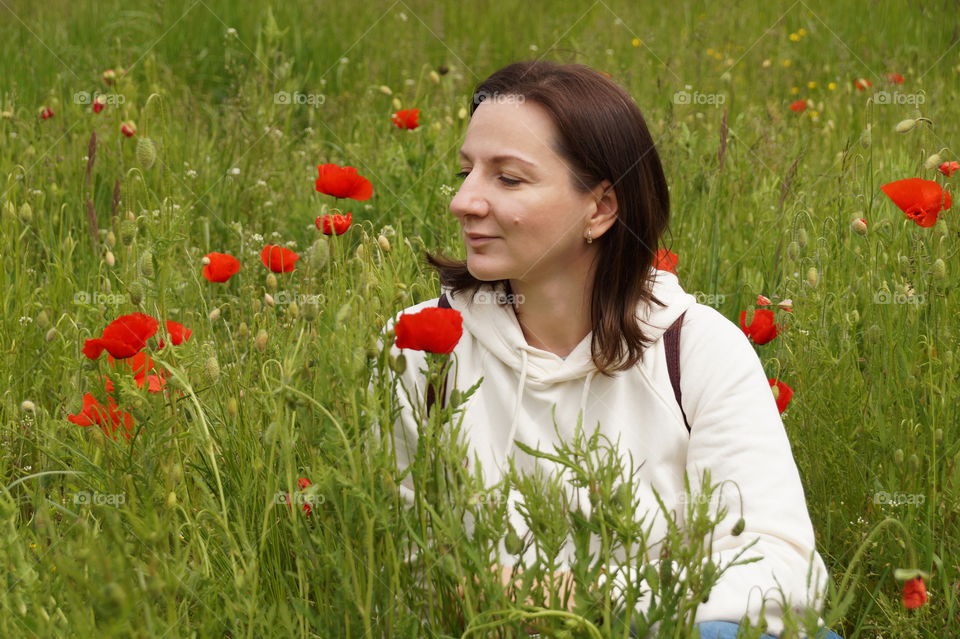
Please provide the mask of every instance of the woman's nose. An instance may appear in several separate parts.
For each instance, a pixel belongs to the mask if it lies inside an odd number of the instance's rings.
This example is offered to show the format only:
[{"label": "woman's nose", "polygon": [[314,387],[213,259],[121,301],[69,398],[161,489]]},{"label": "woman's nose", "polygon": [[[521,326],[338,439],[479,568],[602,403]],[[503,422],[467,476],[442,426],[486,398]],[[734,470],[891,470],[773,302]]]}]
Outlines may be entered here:
[{"label": "woman's nose", "polygon": [[469,174],[462,183],[459,189],[451,201],[450,206],[450,211],[457,217],[463,217],[467,215],[482,215],[486,213],[488,205],[483,195],[474,183],[471,182],[471,177]]}]

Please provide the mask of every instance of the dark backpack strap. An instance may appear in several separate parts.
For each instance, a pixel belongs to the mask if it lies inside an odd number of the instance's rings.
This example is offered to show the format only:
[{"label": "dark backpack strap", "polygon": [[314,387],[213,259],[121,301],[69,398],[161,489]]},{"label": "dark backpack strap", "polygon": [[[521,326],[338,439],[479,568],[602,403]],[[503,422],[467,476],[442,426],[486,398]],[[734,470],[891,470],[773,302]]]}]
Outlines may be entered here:
[{"label": "dark backpack strap", "polygon": [[679,343],[682,321],[685,315],[685,311],[677,319],[664,333],[664,338],[668,370],[676,401],[680,408],[689,435],[691,428],[684,411],[681,400]]},{"label": "dark backpack strap", "polygon": [[[433,387],[429,386],[427,390],[427,404],[426,408],[428,418],[436,399]],[[447,382],[447,378],[445,378],[441,388],[441,395],[440,399],[441,403],[441,411],[445,406]],[[445,293],[440,296],[438,303],[438,308],[451,308],[449,302]]]}]

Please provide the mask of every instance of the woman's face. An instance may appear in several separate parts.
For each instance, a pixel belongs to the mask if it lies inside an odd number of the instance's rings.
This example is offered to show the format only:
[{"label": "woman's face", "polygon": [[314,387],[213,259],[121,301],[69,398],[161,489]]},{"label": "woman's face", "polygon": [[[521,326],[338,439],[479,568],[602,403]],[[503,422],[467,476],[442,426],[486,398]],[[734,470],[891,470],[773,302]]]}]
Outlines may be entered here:
[{"label": "woman's face", "polygon": [[[473,276],[482,281],[508,280],[542,282],[560,274],[597,248],[597,244],[589,245],[585,240],[590,215],[597,209],[596,199],[602,191],[602,184],[592,192],[583,193],[572,188],[572,172],[552,147],[557,134],[553,122],[542,106],[515,96],[500,96],[500,100],[488,99],[481,103],[472,116],[460,154],[461,167],[466,176],[449,209],[460,221],[467,252],[467,267]],[[478,241],[471,240],[466,234],[479,234],[495,238]],[[593,237],[600,235],[594,228]]]}]

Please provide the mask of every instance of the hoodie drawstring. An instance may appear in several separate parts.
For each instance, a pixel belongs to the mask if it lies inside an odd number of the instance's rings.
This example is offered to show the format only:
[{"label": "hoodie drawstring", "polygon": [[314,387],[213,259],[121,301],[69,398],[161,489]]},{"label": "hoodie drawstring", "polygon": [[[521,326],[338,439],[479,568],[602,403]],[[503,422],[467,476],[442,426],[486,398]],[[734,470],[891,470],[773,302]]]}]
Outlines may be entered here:
[{"label": "hoodie drawstring", "polygon": [[[517,429],[527,373],[528,355],[525,349],[519,348],[522,360],[520,377],[517,389],[515,402],[511,425],[507,441],[507,446],[504,456],[504,461],[508,457],[513,447]],[[582,392],[578,414],[585,414],[587,400],[592,379],[597,371],[592,369],[586,376]]]}]

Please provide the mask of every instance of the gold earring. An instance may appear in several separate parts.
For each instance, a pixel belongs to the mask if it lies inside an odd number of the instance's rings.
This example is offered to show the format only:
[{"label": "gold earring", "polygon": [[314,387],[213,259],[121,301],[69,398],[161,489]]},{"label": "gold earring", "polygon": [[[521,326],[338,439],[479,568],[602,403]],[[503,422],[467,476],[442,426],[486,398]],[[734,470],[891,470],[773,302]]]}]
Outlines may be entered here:
[{"label": "gold earring", "polygon": [[587,244],[592,243],[592,233],[590,229],[588,229],[587,234]]}]

